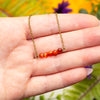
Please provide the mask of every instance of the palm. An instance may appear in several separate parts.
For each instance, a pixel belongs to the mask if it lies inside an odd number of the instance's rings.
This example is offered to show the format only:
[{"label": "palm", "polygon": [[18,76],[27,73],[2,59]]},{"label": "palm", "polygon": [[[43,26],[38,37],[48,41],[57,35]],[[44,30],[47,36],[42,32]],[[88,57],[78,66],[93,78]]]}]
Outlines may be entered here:
[{"label": "palm", "polygon": [[[28,44],[28,43],[25,38],[25,36],[22,31],[24,30],[20,30],[21,26],[20,27],[20,22],[19,25],[19,26],[16,27],[16,23],[17,25],[18,23],[18,22],[15,21],[15,23],[10,23],[9,22],[10,26],[6,27],[8,24],[7,22],[2,22],[6,28],[7,29],[2,28],[2,25],[1,28],[1,32],[0,37],[1,35],[0,41],[1,39],[0,44],[0,55],[1,53],[0,58],[0,62],[1,66],[0,64],[1,69],[2,69],[0,73],[2,73],[3,78],[4,79],[0,78],[0,85],[3,89],[2,90],[2,94],[4,94],[4,98],[6,97],[8,100],[17,98],[18,99],[22,97],[23,97],[26,85],[30,77],[32,72],[31,73],[32,69],[32,64],[33,58],[32,60],[32,55],[30,55],[31,51],[32,51]],[[3,98],[0,99],[4,100]],[[12,31],[15,30],[17,31]],[[6,29],[6,33],[5,31]],[[3,38],[3,42],[2,40]],[[5,33],[2,33],[3,32]]]},{"label": "palm", "polygon": [[[0,74],[1,72],[0,79],[0,88],[1,93],[0,100],[17,100],[34,95],[40,94],[51,90],[67,86],[77,82],[85,78],[86,76],[86,72],[83,67],[79,68],[78,68],[76,67],[82,66],[84,66],[84,63],[83,65],[74,63],[72,64],[71,65],[69,60],[67,63],[69,64],[67,66],[66,62],[67,61],[61,61],[61,59],[69,59],[62,54],[56,57],[52,57],[45,59],[34,59],[34,54],[35,56],[34,49],[31,38],[29,34],[27,36],[27,33],[29,33],[28,27],[25,26],[26,20],[28,18],[25,18],[25,21],[22,21],[23,18],[19,18],[18,20],[16,19],[9,19],[12,21],[10,22],[8,18],[6,21],[4,20],[1,21],[0,28],[1,33],[0,34]],[[41,51],[45,52],[50,50],[59,48],[60,45],[61,47],[60,41],[59,39],[55,42],[52,38],[53,36],[51,35],[50,37],[50,34],[54,34],[49,32],[49,36],[48,37],[46,32],[44,32],[46,36],[47,37],[41,37],[43,34],[39,37],[37,34],[35,37],[39,38],[37,42],[37,38],[36,41],[38,53],[43,52]],[[87,21],[87,23],[90,25],[86,26],[77,27],[77,29],[80,29],[86,27],[92,27],[98,25],[96,21],[92,26],[91,23]],[[75,49],[80,48],[82,48],[77,46],[75,47],[69,47],[69,51]],[[52,43],[51,39],[54,43],[54,47],[53,45],[51,49],[50,46],[52,44]],[[75,73],[76,75],[77,76],[73,76],[69,73]],[[60,44],[55,46],[55,45],[57,41]],[[68,75],[70,76],[70,79],[67,79],[69,78],[65,76]],[[77,55],[77,50],[75,50],[75,54]],[[64,27],[65,29],[63,30],[67,31],[68,30]],[[46,41],[49,43],[51,43],[51,44],[47,44]],[[70,52],[68,56],[72,55],[71,54]],[[67,35],[65,35],[65,38],[67,38]],[[80,73],[80,71],[83,71],[83,73]],[[25,32],[25,28],[27,29]],[[45,30],[48,31],[48,30],[49,29]],[[66,46],[68,45],[67,43]],[[90,65],[90,60],[89,63]],[[66,70],[69,69],[71,70]],[[9,22],[9,26],[8,24]],[[43,46],[44,44],[44,48]],[[52,80],[52,84],[51,82]]]}]

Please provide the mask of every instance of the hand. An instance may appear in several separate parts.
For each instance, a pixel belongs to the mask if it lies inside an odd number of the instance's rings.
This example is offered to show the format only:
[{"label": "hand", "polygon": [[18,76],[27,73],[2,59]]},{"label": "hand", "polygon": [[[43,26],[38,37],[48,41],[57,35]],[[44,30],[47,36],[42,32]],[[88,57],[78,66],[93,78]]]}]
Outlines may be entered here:
[{"label": "hand", "polygon": [[[90,69],[86,69],[83,67],[100,62],[100,31],[99,22],[94,16],[81,14],[60,14],[58,15],[61,28],[61,30],[67,52],[60,54],[59,55],[41,59],[41,58],[37,59],[33,59],[35,54],[33,45],[28,24],[28,17],[3,18],[0,18],[0,100],[17,100],[22,99],[27,97],[44,93],[53,90],[61,88],[66,87],[82,80],[89,74],[93,71]],[[56,18],[54,14],[49,14],[51,15],[44,15],[32,16],[31,19],[31,25],[38,53],[44,52],[48,52],[48,51],[57,49],[62,47],[57,25]]]}]

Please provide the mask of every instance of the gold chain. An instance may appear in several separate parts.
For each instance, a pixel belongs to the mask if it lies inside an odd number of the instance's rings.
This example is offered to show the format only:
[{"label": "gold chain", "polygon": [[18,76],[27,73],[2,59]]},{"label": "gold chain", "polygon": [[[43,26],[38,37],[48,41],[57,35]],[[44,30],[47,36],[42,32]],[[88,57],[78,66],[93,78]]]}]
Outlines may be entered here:
[{"label": "gold chain", "polygon": [[[36,46],[34,39],[34,37],[32,33],[31,25],[30,24],[30,20],[32,15],[30,15],[28,19],[29,28],[32,39],[35,53],[35,58],[39,58],[37,51]],[[66,47],[65,49],[63,38],[61,33],[60,26],[58,18],[58,14],[56,13],[55,13],[58,27],[61,40],[63,53],[65,50],[66,52]]]},{"label": "gold chain", "polygon": [[32,31],[30,23],[30,19],[32,15],[30,15],[28,19],[29,28],[32,39],[35,52],[35,58],[39,58],[36,47],[33,34],[32,35]]},{"label": "gold chain", "polygon": [[63,51],[66,51],[66,47],[65,49],[63,38],[61,33],[60,26],[58,18],[58,14],[56,13],[55,12],[57,23],[58,27],[61,40]]}]

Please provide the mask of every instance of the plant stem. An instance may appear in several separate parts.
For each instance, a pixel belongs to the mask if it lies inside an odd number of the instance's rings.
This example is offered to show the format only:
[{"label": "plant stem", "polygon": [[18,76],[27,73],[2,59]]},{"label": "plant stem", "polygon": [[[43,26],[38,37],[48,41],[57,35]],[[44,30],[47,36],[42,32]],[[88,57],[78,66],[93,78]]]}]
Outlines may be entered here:
[{"label": "plant stem", "polygon": [[0,11],[9,17],[12,17],[12,15],[11,15],[5,11],[1,8],[0,7]]},{"label": "plant stem", "polygon": [[93,87],[97,85],[100,81],[100,77],[98,77],[96,81],[87,89],[85,93],[82,94],[78,100],[80,100],[89,92],[90,92]]}]

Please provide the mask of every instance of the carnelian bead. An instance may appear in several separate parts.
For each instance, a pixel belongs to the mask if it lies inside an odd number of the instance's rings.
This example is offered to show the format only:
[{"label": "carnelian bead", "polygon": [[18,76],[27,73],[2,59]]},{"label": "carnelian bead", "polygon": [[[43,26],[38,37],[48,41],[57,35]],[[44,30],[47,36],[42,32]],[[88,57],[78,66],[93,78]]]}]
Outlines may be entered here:
[{"label": "carnelian bead", "polygon": [[43,57],[47,58],[48,57],[48,53],[46,52],[47,53],[43,53]]},{"label": "carnelian bead", "polygon": [[40,53],[39,56],[41,58],[43,58],[43,53]]},{"label": "carnelian bead", "polygon": [[57,50],[53,50],[53,54],[55,57],[58,53],[58,51]]},{"label": "carnelian bead", "polygon": [[49,56],[52,56],[53,54],[52,50],[51,52],[50,50],[48,53]]},{"label": "carnelian bead", "polygon": [[62,48],[58,48],[57,50],[59,54],[62,53]]}]

